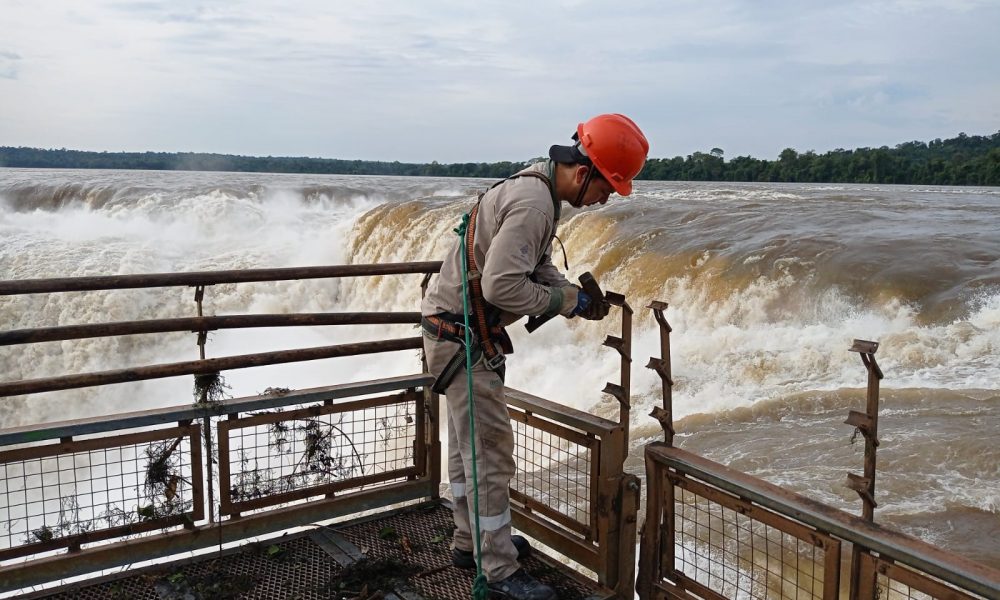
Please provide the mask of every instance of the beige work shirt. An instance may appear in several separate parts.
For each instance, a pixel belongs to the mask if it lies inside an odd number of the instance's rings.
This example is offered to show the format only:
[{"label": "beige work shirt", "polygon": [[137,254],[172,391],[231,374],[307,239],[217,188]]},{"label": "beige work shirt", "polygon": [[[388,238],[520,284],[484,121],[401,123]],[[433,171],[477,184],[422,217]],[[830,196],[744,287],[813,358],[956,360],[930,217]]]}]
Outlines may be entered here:
[{"label": "beige work shirt", "polygon": [[[486,192],[481,201],[476,224],[474,253],[477,266],[469,266],[470,270],[477,268],[482,272],[483,299],[505,313],[502,320],[510,322],[523,315],[555,314],[563,301],[562,288],[571,284],[551,263],[551,247],[559,217],[560,207],[549,187],[540,178],[528,176],[507,180]],[[440,274],[432,279],[421,307],[422,314],[431,315],[445,312],[461,314],[463,310],[462,293],[462,254],[465,245],[457,241],[444,259]],[[554,181],[552,161],[543,161],[523,170],[538,172]]]}]

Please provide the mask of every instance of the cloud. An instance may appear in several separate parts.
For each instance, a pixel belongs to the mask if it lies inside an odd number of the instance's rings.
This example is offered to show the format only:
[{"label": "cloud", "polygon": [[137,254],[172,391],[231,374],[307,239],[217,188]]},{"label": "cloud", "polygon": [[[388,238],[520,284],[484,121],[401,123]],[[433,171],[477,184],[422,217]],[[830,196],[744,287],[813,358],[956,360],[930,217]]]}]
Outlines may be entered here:
[{"label": "cloud", "polygon": [[0,78],[14,80],[18,79],[17,61],[21,60],[21,56],[17,53],[0,50]]},{"label": "cloud", "polygon": [[119,150],[184,150],[426,161],[513,160],[539,155],[549,144],[565,140],[577,122],[597,112],[626,112],[649,132],[655,156],[683,155],[720,145],[731,155],[774,156],[783,147],[817,148],[881,143],[994,129],[1000,92],[983,82],[1000,81],[1000,39],[991,31],[1000,19],[1000,7],[986,3],[902,0],[805,3],[782,0],[764,3],[636,0],[623,5],[587,0],[568,0],[558,3],[387,0],[344,8],[342,4],[307,0],[291,4],[265,0],[235,0],[223,3],[178,0],[170,2],[19,2],[6,15],[4,49],[18,59],[0,57],[0,111],[7,116],[0,133],[15,144]]}]

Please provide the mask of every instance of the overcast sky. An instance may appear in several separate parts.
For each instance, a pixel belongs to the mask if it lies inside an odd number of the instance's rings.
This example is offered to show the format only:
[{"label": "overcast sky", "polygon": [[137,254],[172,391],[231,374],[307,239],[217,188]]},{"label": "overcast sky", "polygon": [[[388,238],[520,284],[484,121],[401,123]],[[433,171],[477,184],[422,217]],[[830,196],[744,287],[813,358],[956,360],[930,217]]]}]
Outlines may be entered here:
[{"label": "overcast sky", "polygon": [[521,160],[542,155],[550,144],[567,142],[578,121],[601,112],[623,112],[636,120],[651,142],[651,157],[668,157],[721,147],[729,158],[742,154],[774,159],[783,147],[818,151],[952,137],[958,133],[990,134],[1000,130],[1000,0],[738,1],[734,0],[491,2],[426,0],[358,1],[222,1],[0,0],[0,145],[119,151],[190,151],[261,155],[446,162]]}]

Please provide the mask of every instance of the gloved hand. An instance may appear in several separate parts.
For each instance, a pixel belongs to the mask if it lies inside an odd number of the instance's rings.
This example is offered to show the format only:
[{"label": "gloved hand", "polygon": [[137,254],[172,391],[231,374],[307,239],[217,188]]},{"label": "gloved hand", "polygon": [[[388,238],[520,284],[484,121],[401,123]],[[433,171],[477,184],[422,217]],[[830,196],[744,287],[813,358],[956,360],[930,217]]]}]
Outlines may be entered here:
[{"label": "gloved hand", "polygon": [[585,314],[592,305],[592,300],[591,296],[582,290],[578,290],[577,297],[577,302],[571,315],[572,316]]},{"label": "gloved hand", "polygon": [[579,302],[578,298],[581,293],[580,289],[575,286],[571,285],[565,287],[559,288],[563,295],[562,302],[558,313],[570,319],[574,315]]},{"label": "gloved hand", "polygon": [[608,315],[610,308],[610,303],[602,299],[594,302],[586,292],[581,291],[579,295],[584,296],[591,300],[587,305],[580,308],[575,313],[588,320],[601,320]]}]

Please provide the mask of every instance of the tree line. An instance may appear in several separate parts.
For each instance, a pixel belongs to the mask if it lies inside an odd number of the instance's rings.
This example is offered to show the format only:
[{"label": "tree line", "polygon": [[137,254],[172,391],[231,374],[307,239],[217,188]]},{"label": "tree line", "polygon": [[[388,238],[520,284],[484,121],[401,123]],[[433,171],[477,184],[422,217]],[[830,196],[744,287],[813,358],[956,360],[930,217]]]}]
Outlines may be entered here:
[{"label": "tree line", "polygon": [[969,136],[962,132],[955,138],[927,142],[915,141],[898,144],[893,149],[886,146],[878,148],[838,149],[821,154],[810,151],[800,153],[790,147],[783,150],[773,162],[742,155],[726,162],[722,148],[713,148],[709,153],[697,152],[684,158],[649,159],[639,178],[659,180],[774,182],[914,184],[941,185],[972,185],[993,186],[1000,185],[1000,131],[990,136]]},{"label": "tree line", "polygon": [[[637,178],[651,180],[915,184],[940,185],[1000,185],[1000,135],[1000,131],[990,136],[971,136],[961,133],[955,138],[925,142],[916,141],[878,148],[838,149],[821,154],[810,151],[802,153],[787,147],[775,161],[741,156],[726,161],[721,147],[683,157],[649,159]],[[43,149],[19,147],[0,147],[0,167],[103,169],[180,170],[356,175],[428,176],[502,178],[535,161],[482,163],[412,163],[292,157],[259,157],[204,153],[124,152],[93,152],[62,149]]]}]

